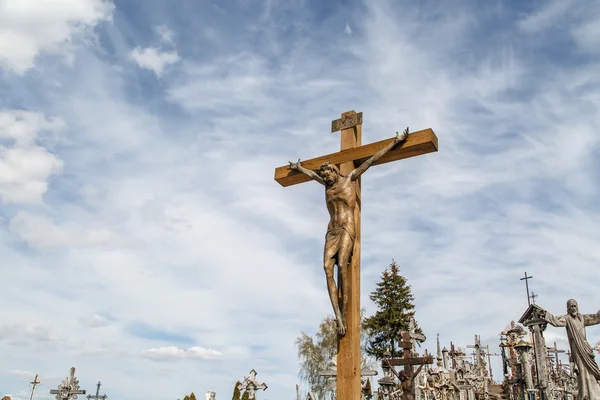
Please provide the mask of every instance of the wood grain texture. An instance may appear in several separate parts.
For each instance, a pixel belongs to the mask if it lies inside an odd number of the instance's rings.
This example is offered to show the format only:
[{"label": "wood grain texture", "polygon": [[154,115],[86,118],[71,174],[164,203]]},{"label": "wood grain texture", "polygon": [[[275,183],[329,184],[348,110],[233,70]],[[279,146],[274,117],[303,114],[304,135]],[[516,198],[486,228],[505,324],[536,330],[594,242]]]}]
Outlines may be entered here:
[{"label": "wood grain texture", "polygon": [[[405,142],[400,144],[372,165],[378,165],[398,160],[438,151],[438,139],[432,129],[424,129],[410,134]],[[353,148],[347,148],[335,153],[303,161],[301,161],[301,165],[306,168],[314,171],[323,163],[328,161],[339,166],[344,163],[352,162],[354,167],[359,165],[394,140],[394,138],[384,140]],[[285,187],[309,181],[311,179],[302,173],[290,170],[289,165],[285,165],[275,169],[275,180]],[[341,131],[353,131],[363,126],[359,126]]]},{"label": "wood grain texture", "polygon": [[[361,364],[360,341],[360,268],[361,246],[361,211],[360,202],[357,201],[354,212],[356,234],[352,256],[347,273],[349,285],[347,316],[347,330],[345,336],[338,338],[337,369],[336,387],[337,399],[361,400]],[[352,149],[361,145],[362,137],[362,126],[358,125],[352,128],[341,130],[341,151]],[[340,172],[345,175],[350,173],[355,167],[352,159],[340,164]],[[355,181],[357,200],[360,200],[360,178]]]}]

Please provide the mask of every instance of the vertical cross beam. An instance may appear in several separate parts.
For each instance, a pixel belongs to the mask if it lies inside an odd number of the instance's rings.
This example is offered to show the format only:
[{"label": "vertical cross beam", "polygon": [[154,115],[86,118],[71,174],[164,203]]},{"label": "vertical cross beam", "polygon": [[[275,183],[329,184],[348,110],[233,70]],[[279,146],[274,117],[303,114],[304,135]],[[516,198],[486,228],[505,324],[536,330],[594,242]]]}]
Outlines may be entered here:
[{"label": "vertical cross beam", "polygon": [[34,393],[36,386],[40,384],[41,383],[38,379],[38,374],[36,374],[34,380],[31,382],[30,383],[32,386],[31,394],[30,396],[30,400],[34,399],[33,398]]},{"label": "vertical cross beam", "polygon": [[526,271],[525,274],[524,278],[520,278],[520,280],[525,280],[526,286],[527,296],[528,302],[528,306],[531,306],[531,300],[528,285],[528,280],[532,278],[532,276],[527,276],[527,275]]},{"label": "vertical cross beam", "polygon": [[[354,218],[356,230],[356,234],[352,256],[347,273],[347,278],[349,283],[348,306],[346,311],[347,331],[343,337],[338,337],[337,372],[336,399],[361,400],[361,365],[360,342],[360,298],[361,216],[361,182],[359,177],[355,182],[356,188],[357,200],[354,212]],[[358,118],[359,124],[341,130],[340,151],[362,146],[362,118]],[[355,167],[354,162],[346,162],[339,165],[341,174],[348,175]],[[357,114],[353,110],[342,114],[342,122],[349,118],[356,118]],[[332,132],[334,128],[335,120],[332,124]]]}]

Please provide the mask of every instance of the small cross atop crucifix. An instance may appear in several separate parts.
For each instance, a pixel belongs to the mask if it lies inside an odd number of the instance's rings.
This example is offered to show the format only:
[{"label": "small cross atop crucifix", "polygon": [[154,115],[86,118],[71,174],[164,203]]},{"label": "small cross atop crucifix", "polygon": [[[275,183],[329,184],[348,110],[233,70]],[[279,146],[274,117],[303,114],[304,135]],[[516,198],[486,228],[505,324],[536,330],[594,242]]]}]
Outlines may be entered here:
[{"label": "small cross atop crucifix", "polygon": [[50,390],[50,394],[56,394],[56,400],[73,400],[77,399],[77,395],[82,394],[86,394],[86,390],[79,390],[79,382],[77,378],[75,378],[75,367],[70,368],[70,374],[68,378],[62,381],[58,388]]},{"label": "small cross atop crucifix", "polygon": [[248,398],[251,400],[255,399],[255,394],[257,390],[266,390],[268,387],[264,382],[259,384],[257,383],[256,376],[257,373],[253,368],[250,372],[249,377],[244,377],[244,380],[237,386],[240,391],[244,390],[248,392]]},{"label": "small cross atop crucifix", "polygon": [[88,394],[86,397],[90,400],[104,400],[107,398],[107,394],[99,395],[101,384],[100,380],[97,384],[97,390],[95,395]]}]

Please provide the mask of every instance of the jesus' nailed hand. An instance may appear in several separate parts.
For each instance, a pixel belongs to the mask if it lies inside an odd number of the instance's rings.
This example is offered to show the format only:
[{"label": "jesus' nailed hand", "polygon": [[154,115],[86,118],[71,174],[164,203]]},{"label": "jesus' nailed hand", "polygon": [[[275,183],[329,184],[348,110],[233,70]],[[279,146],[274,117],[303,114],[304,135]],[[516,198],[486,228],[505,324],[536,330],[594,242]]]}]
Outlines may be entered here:
[{"label": "jesus' nailed hand", "polygon": [[[398,144],[406,140],[409,135],[408,127],[401,133],[397,132],[393,141],[387,146],[376,153],[347,175],[342,175],[336,165],[326,162],[314,171],[302,167],[300,162],[289,162],[291,170],[301,172],[326,187],[326,203],[330,216],[325,242],[323,263],[326,276],[328,291],[336,319],[338,335],[343,336],[346,332],[346,315],[348,303],[349,285],[347,277],[347,271],[352,255],[356,235],[355,218],[356,193],[355,182],[370,166],[391,150]],[[334,278],[334,268],[337,264],[340,280],[337,288]],[[341,306],[338,298],[338,290],[341,295]]]}]

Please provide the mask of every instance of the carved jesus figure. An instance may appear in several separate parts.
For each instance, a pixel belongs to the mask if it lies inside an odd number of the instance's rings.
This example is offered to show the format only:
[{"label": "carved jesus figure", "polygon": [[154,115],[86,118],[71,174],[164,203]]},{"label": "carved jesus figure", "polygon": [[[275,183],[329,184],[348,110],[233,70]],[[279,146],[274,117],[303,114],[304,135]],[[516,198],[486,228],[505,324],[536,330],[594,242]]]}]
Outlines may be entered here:
[{"label": "carved jesus figure", "polygon": [[[301,166],[300,159],[297,163],[289,162],[291,169],[303,173],[312,179],[325,186],[326,204],[330,215],[330,219],[327,229],[324,250],[324,267],[329,295],[336,319],[338,335],[344,336],[346,331],[346,314],[348,302],[349,283],[347,277],[347,271],[353,251],[356,232],[354,213],[356,202],[356,194],[355,181],[374,163],[408,137],[408,128],[401,133],[397,133],[393,141],[387,146],[376,153],[346,176],[342,175],[336,166],[328,162],[323,163],[315,172]],[[334,270],[336,264],[339,272],[338,288],[334,279]],[[338,299],[338,290],[341,295],[342,303],[340,306]]]},{"label": "carved jesus figure", "polygon": [[595,360],[592,347],[587,343],[586,336],[585,327],[600,324],[600,311],[595,314],[579,314],[578,305],[574,298],[567,301],[567,314],[563,316],[554,316],[546,311],[545,320],[550,324],[556,327],[566,327],[572,357],[578,381],[578,400],[593,400],[600,399],[600,386],[597,381],[600,380],[600,370]]}]

